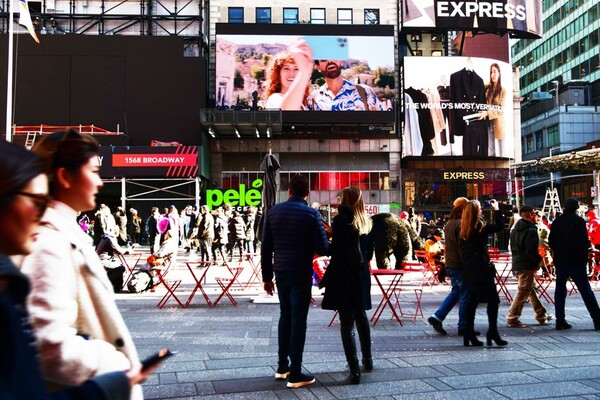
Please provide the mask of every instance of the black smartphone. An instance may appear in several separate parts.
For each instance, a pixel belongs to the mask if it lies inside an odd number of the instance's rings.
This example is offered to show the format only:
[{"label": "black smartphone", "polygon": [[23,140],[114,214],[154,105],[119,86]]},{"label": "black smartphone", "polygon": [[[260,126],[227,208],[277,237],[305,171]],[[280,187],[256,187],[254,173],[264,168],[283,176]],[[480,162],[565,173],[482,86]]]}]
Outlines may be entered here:
[{"label": "black smartphone", "polygon": [[161,362],[165,359],[177,353],[172,352],[167,348],[163,348],[151,356],[145,359],[141,362],[142,366],[142,372],[155,365]]}]

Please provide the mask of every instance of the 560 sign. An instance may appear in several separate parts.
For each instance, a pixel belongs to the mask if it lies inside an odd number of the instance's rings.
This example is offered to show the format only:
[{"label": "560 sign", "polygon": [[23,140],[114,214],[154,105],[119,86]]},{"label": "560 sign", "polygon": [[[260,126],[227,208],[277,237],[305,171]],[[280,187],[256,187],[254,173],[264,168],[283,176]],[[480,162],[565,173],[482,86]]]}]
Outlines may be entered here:
[{"label": "560 sign", "polygon": [[224,204],[229,204],[233,206],[261,206],[262,194],[260,189],[262,189],[263,183],[262,179],[256,179],[251,183],[252,188],[246,190],[246,184],[239,184],[239,190],[230,189],[225,191],[217,189],[206,189],[206,204],[211,210]]}]

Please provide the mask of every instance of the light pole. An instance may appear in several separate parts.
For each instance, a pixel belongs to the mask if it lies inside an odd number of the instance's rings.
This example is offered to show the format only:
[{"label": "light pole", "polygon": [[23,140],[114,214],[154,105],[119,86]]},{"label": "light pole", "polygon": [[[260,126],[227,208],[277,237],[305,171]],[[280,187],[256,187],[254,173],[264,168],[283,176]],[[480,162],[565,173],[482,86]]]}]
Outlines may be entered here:
[{"label": "light pole", "polygon": [[[551,168],[550,175],[550,184],[551,190],[553,193],[554,189],[554,183],[553,185],[554,176]],[[553,153],[552,155],[553,150],[554,150],[558,149],[560,153],[560,145],[557,146],[554,146],[549,149],[549,156],[552,160]]]}]

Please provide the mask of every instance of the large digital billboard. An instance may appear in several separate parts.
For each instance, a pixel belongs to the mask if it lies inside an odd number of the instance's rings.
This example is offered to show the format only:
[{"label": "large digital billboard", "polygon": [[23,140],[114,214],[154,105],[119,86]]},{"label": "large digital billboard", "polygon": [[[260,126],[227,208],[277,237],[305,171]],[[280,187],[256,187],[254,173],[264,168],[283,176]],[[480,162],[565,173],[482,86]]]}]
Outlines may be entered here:
[{"label": "large digital billboard", "polygon": [[453,30],[496,32],[511,32],[512,37],[537,38],[542,35],[542,9],[541,0],[402,0],[402,28]]},{"label": "large digital billboard", "polygon": [[403,155],[408,156],[466,156],[478,158],[493,157],[514,158],[512,69],[509,64],[488,58],[462,57],[405,57],[404,62],[404,112]]},{"label": "large digital billboard", "polygon": [[216,24],[216,63],[215,102],[217,109],[280,109],[284,112],[304,112],[309,115],[314,111],[336,113],[340,111],[359,111],[356,116],[368,111],[375,111],[393,119],[396,91],[394,45],[394,26],[252,24]]}]

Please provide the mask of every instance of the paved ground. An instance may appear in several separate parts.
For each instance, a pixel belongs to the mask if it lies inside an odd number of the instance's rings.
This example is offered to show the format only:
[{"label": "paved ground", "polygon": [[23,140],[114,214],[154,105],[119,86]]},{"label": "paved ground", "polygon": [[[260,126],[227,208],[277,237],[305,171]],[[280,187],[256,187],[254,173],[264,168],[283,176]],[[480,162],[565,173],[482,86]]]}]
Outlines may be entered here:
[{"label": "paved ground", "polygon": [[[476,399],[600,398],[600,332],[594,331],[592,323],[578,293],[567,298],[567,320],[575,326],[571,331],[555,331],[553,324],[542,326],[535,323],[531,307],[526,305],[521,321],[532,324],[525,329],[505,328],[503,322],[509,305],[503,297],[500,309],[500,333],[510,344],[505,348],[465,348],[456,333],[457,314],[454,310],[444,323],[450,335],[443,337],[436,334],[425,320],[437,307],[449,289],[449,285],[425,289],[422,300],[424,318],[419,316],[414,323],[408,315],[403,319],[404,327],[390,319],[391,313],[387,309],[378,324],[371,329],[375,370],[370,373],[363,373],[361,385],[347,385],[347,370],[337,324],[327,327],[333,312],[321,310],[319,291],[314,289],[315,304],[309,312],[307,339],[304,355],[304,369],[317,377],[317,382],[308,388],[287,389],[285,383],[274,379],[276,365],[278,304],[255,304],[250,300],[259,293],[258,289],[236,292],[237,309],[226,299],[211,309],[197,295],[188,309],[182,309],[170,301],[162,311],[155,306],[165,292],[161,287],[154,293],[131,294],[118,294],[118,304],[130,328],[142,358],[162,347],[168,347],[179,353],[168,361],[143,385],[147,399],[348,399]],[[227,273],[225,267],[214,267],[208,274],[209,295],[214,299],[217,295],[213,277]],[[484,333],[487,326],[484,306],[479,307],[475,326]],[[183,292],[192,288],[186,268],[177,267],[172,276],[184,276]],[[382,297],[373,285],[373,300],[376,305]],[[510,281],[509,289],[514,294],[517,287]],[[412,305],[406,304],[405,312],[410,314]],[[599,295],[600,286],[594,290]]]}]

